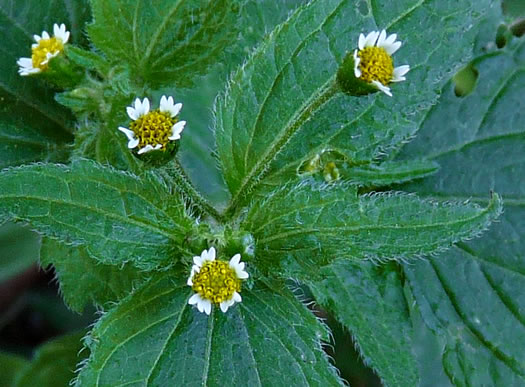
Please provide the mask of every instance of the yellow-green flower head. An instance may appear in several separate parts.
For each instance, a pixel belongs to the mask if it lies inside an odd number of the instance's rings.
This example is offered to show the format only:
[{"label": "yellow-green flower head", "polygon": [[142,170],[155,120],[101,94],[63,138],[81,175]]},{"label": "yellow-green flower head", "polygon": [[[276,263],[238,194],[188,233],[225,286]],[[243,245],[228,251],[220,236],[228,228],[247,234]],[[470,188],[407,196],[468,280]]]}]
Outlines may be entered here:
[{"label": "yellow-green flower head", "polygon": [[191,286],[195,294],[187,301],[191,305],[196,305],[199,311],[210,315],[212,304],[219,305],[222,312],[226,312],[236,302],[241,302],[242,300],[240,293],[241,289],[241,282],[250,276],[245,270],[245,263],[240,261],[242,255],[236,254],[228,261],[216,260],[216,252],[214,246],[207,250],[203,250],[200,256],[195,256],[193,259],[194,264],[192,267],[190,276],[186,285]]},{"label": "yellow-green flower head", "polygon": [[358,42],[358,50],[354,50],[354,73],[356,77],[366,82],[370,83],[389,96],[393,96],[388,85],[392,82],[398,82],[406,80],[405,75],[410,69],[410,65],[403,65],[398,67],[394,67],[392,56],[402,45],[401,41],[396,41],[397,34],[387,35],[386,31],[372,31],[368,35],[360,34]]},{"label": "yellow-green flower head", "polygon": [[34,35],[34,39],[36,43],[32,45],[32,58],[21,57],[17,62],[19,69],[18,71],[21,76],[26,76],[38,73],[47,70],[49,61],[54,57],[58,56],[63,50],[65,45],[68,41],[70,36],[70,32],[66,30],[65,24],[54,24],[53,28],[54,36],[52,37],[45,31],[42,32],[42,36]]},{"label": "yellow-green flower head", "polygon": [[138,147],[138,154],[146,153],[155,150],[165,150],[169,141],[179,140],[186,123],[186,121],[179,121],[177,116],[182,107],[182,103],[174,103],[173,97],[161,96],[159,109],[150,111],[150,102],[148,98],[145,98],[141,101],[138,97],[135,101],[134,105],[127,107],[127,113],[132,121],[129,125],[129,128],[119,127],[118,129],[126,135],[128,139],[128,149],[134,149]]}]

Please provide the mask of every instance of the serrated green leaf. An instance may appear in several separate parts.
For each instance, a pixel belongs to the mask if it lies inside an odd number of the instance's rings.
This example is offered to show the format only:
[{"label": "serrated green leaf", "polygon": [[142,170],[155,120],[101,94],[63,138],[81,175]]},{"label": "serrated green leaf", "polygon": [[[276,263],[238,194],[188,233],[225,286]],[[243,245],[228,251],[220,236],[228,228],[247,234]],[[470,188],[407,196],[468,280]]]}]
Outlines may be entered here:
[{"label": "serrated green leaf", "polygon": [[356,262],[340,259],[321,270],[322,280],[308,283],[317,302],[332,313],[352,334],[366,363],[373,368],[387,386],[416,386],[418,381],[417,363],[412,353],[412,339],[413,331],[400,277],[394,266],[377,266],[370,262]]},{"label": "serrated green leaf", "polygon": [[441,100],[428,115],[415,141],[405,148],[399,158],[411,158],[425,153],[442,166],[441,170],[435,175],[406,188],[419,191],[421,195],[452,200],[470,199],[483,203],[483,191],[494,189],[501,193],[505,201],[505,213],[483,239],[459,245],[447,254],[405,268],[425,321],[433,330],[446,339],[443,360],[444,368],[455,385],[523,385],[525,378],[525,356],[521,350],[525,345],[525,306],[521,292],[525,285],[525,223],[523,172],[525,168],[525,122],[523,110],[518,108],[523,99],[521,86],[525,80],[525,40],[515,39],[506,49],[479,57],[472,62],[479,74],[475,90],[465,98],[457,98],[454,94],[452,82],[445,86]]},{"label": "serrated green leaf", "polygon": [[37,349],[34,358],[30,364],[18,374],[13,387],[65,387],[69,386],[69,382],[74,378],[78,363],[82,361],[87,355],[87,351],[81,351],[83,346],[81,339],[85,333],[78,333],[63,336],[46,343]]},{"label": "serrated green leaf", "polygon": [[56,0],[43,2],[38,0],[17,1],[13,0],[0,0],[0,39],[2,43],[0,50],[0,141],[0,168],[18,165],[34,161],[63,161],[67,157],[66,146],[72,139],[70,132],[72,131],[71,117],[68,111],[56,103],[53,98],[53,92],[35,78],[18,76],[17,60],[21,57],[30,57],[34,34],[41,34],[42,30],[52,31],[53,23],[65,23],[72,34],[72,41],[79,43],[82,37],[82,29],[89,15],[89,8],[86,1]]},{"label": "serrated green leaf", "polygon": [[[233,195],[232,207],[236,207],[243,199],[266,175],[279,174],[285,178],[294,177],[301,162],[325,150],[338,151],[352,161],[369,162],[400,143],[416,131],[418,122],[423,118],[426,111],[437,99],[437,87],[468,58],[479,20],[492,4],[491,0],[477,1],[463,0],[454,2],[420,1],[387,2],[371,9],[363,1],[358,8],[353,0],[323,0],[312,2],[296,11],[290,19],[277,28],[233,77],[225,94],[216,104],[216,127],[218,151],[228,186]],[[356,47],[359,33],[379,29],[397,33],[405,46],[395,56],[396,63],[409,63],[412,69],[408,77],[409,81],[395,85],[393,99],[378,93],[364,97],[349,97],[335,92],[335,74],[345,54]],[[422,29],[422,23],[436,27]],[[455,38],[461,33],[462,39]]]},{"label": "serrated green leaf", "polygon": [[372,164],[366,166],[341,168],[341,178],[361,186],[370,187],[370,186],[377,187],[386,186],[394,184],[404,183],[412,180],[422,178],[434,174],[440,167],[436,162],[424,160],[410,160],[402,162],[390,161],[382,163],[378,165]]},{"label": "serrated green leaf", "polygon": [[171,193],[161,181],[152,175],[146,175],[142,178],[85,160],[78,160],[70,166],[47,164],[38,164],[5,170],[0,176],[0,212],[9,217],[29,222],[31,226],[46,235],[74,244],[85,244],[89,255],[103,263],[120,265],[129,262],[138,268],[149,270],[157,267],[160,262],[171,262],[179,256],[182,242],[193,223],[186,213],[181,198]]},{"label": "serrated green leaf", "polygon": [[175,83],[179,87],[187,87],[193,83],[195,76],[205,71],[209,65],[218,62],[221,52],[232,40],[235,30],[235,23],[239,7],[235,0],[207,0],[203,1],[181,0],[174,1],[168,0],[157,1],[147,0],[121,0],[115,1],[91,0],[95,22],[87,29],[94,44],[106,54],[112,62],[127,62],[134,70],[135,75],[155,84]]},{"label": "serrated green leaf", "polygon": [[101,264],[89,256],[87,249],[83,246],[67,246],[51,239],[43,239],[40,255],[40,261],[42,268],[53,264],[60,287],[60,291],[66,304],[74,311],[81,313],[87,305],[93,304],[104,307],[110,302],[116,302],[128,294],[145,279],[145,274],[140,272],[129,264],[122,266],[113,266]]},{"label": "serrated green leaf", "polygon": [[173,385],[196,386],[221,386],[227,383],[234,385],[264,386],[315,385],[324,386],[341,385],[321,348],[319,340],[327,340],[327,330],[288,290],[271,291],[266,285],[258,284],[252,290],[244,289],[242,293],[243,301],[225,314],[216,308],[209,317],[187,304],[192,291],[186,284],[186,279],[163,275],[153,279],[101,318],[97,323],[87,342],[92,354],[88,362],[79,375],[77,385],[102,385],[129,384],[159,386]]},{"label": "serrated green leaf", "polygon": [[357,197],[355,188],[346,184],[320,184],[309,180],[295,185],[290,184],[270,194],[252,205],[242,226],[253,234],[256,240],[256,256],[262,266],[279,265],[289,272],[301,275],[318,275],[318,266],[327,264],[338,257],[354,259],[391,260],[410,260],[448,248],[452,243],[473,237],[485,229],[500,214],[502,202],[496,193],[486,208],[471,204],[445,203],[423,200],[414,195],[397,192],[374,193]]},{"label": "serrated green leaf", "polygon": [[39,235],[31,231],[27,227],[23,227],[12,223],[6,223],[0,227],[0,283],[17,274],[27,269],[32,265],[36,263],[39,255],[40,239]]},{"label": "serrated green leaf", "polygon": [[14,382],[18,374],[27,366],[29,362],[25,359],[21,357],[11,354],[0,352],[0,385],[7,387],[14,387]]}]

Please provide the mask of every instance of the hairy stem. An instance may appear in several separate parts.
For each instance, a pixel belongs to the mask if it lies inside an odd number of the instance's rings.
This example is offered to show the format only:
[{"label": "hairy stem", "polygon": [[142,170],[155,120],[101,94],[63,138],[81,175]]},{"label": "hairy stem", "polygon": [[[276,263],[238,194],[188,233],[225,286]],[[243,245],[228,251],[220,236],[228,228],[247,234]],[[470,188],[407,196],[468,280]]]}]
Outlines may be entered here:
[{"label": "hairy stem", "polygon": [[336,94],[340,91],[335,76],[328,80],[321,90],[308,99],[290,119],[287,123],[283,132],[268,149],[251,171],[243,180],[241,186],[230,202],[224,213],[224,217],[227,219],[234,217],[239,210],[243,200],[255,187],[268,171],[271,163],[275,157],[289,141],[292,137],[301,127],[306,122],[327,102]]},{"label": "hairy stem", "polygon": [[170,175],[176,183],[177,190],[181,192],[190,200],[191,204],[198,208],[202,212],[207,213],[219,221],[222,220],[222,216],[195,188],[186,174],[182,166],[176,157],[171,169],[172,173]]}]

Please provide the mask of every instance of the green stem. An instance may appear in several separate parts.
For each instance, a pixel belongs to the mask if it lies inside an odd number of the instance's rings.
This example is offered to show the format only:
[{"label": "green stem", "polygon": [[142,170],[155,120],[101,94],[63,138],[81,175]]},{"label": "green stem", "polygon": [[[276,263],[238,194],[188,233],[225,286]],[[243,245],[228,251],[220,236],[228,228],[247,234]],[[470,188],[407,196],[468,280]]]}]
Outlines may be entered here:
[{"label": "green stem", "polygon": [[340,91],[335,75],[324,84],[320,91],[316,93],[308,99],[290,119],[281,135],[277,137],[273,144],[269,147],[267,152],[263,155],[260,160],[243,180],[240,187],[233,197],[229,205],[224,212],[224,218],[231,219],[238,212],[243,201],[248,192],[252,192],[259,181],[265,176],[269,169],[271,163],[275,157],[301,127],[308,120],[327,102],[336,94]]},{"label": "green stem", "polygon": [[203,212],[207,213],[219,221],[222,221],[222,216],[195,188],[186,174],[182,166],[177,158],[175,158],[174,162],[171,176],[174,180],[177,186],[177,189],[181,191],[184,195],[188,197],[192,204],[199,208]]}]

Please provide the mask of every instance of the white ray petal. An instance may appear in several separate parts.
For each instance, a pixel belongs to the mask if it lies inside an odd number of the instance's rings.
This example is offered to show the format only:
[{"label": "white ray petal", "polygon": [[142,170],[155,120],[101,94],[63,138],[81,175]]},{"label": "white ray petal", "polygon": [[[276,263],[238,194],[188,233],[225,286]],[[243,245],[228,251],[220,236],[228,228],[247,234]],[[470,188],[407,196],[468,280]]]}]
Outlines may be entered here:
[{"label": "white ray petal", "polygon": [[232,266],[232,268],[236,266],[240,263],[241,256],[240,254],[236,254],[230,259],[229,264],[231,268]]},{"label": "white ray petal", "polygon": [[358,56],[358,50],[355,50],[354,53],[353,57],[354,59],[354,74],[356,78],[360,78],[362,74],[362,73],[359,66],[361,60]]},{"label": "white ray petal", "polygon": [[394,69],[392,82],[398,82],[406,80],[405,74],[406,75],[409,71],[411,66],[407,65],[403,65],[395,68]]},{"label": "white ray petal", "polygon": [[377,39],[380,33],[378,32],[380,31],[371,31],[367,36],[364,46],[367,47],[375,46]]},{"label": "white ray petal", "polygon": [[210,315],[211,311],[211,306],[212,306],[210,301],[208,300],[203,300],[201,303],[203,304],[204,312],[208,315]]},{"label": "white ray petal", "polygon": [[374,85],[381,91],[387,95],[391,97],[392,97],[392,94],[390,88],[375,80],[374,79],[371,83]]},{"label": "white ray petal", "polygon": [[160,144],[156,144],[154,147],[149,144],[139,150],[137,153],[140,154],[148,153],[148,152],[161,149],[162,147],[162,145]]},{"label": "white ray petal", "polygon": [[186,125],[186,121],[178,121],[172,128],[172,133],[170,137],[167,138],[170,140],[178,140],[181,138],[181,134],[184,129],[185,125]]},{"label": "white ray petal", "polygon": [[377,41],[376,46],[381,47],[382,47],[383,44],[387,36],[385,29],[384,31],[383,29],[380,33],[379,37]]},{"label": "white ray petal", "polygon": [[238,302],[242,302],[242,298],[240,294],[238,292],[234,292],[232,299],[234,301],[240,303]]},{"label": "white ray petal", "polygon": [[48,31],[43,31],[42,34],[42,39],[50,39],[50,37],[48,33],[46,32]]},{"label": "white ray petal", "polygon": [[192,296],[188,301],[188,304],[193,305],[194,305],[200,302],[201,300],[201,298],[199,294],[197,293],[193,295]]},{"label": "white ray petal", "polygon": [[216,251],[214,247],[211,247],[208,251],[208,257],[210,261],[214,261],[216,257]]},{"label": "white ray petal", "polygon": [[401,47],[402,43],[401,44],[400,40],[389,45],[383,45],[383,47],[388,54],[391,55],[392,55]]},{"label": "white ray petal", "polygon": [[365,49],[363,48],[366,46],[364,46],[366,39],[365,35],[362,33],[360,33],[358,42],[358,46],[359,50]]}]

